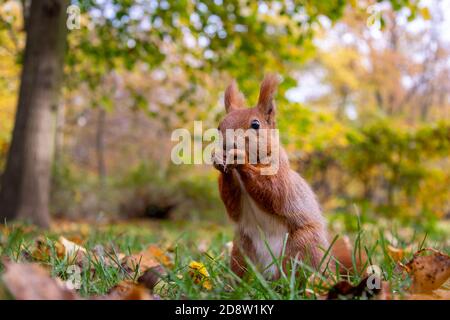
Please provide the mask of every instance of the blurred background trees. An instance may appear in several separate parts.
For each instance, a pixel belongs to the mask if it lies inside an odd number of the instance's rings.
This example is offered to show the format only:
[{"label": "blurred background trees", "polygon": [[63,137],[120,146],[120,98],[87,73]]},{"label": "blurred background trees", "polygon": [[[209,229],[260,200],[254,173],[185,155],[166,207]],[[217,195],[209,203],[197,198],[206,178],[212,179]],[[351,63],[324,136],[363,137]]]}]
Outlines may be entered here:
[{"label": "blurred background trees", "polygon": [[[223,90],[232,78],[236,78],[250,105],[255,102],[258,84],[265,72],[276,71],[284,77],[278,97],[281,137],[291,157],[292,164],[313,186],[328,214],[353,211],[354,205],[370,217],[386,216],[421,222],[445,217],[450,212],[449,193],[450,174],[448,156],[450,148],[449,95],[449,39],[444,30],[450,26],[449,5],[442,1],[243,1],[128,1],[98,0],[94,1],[72,1],[81,11],[80,29],[68,30],[61,103],[54,109],[55,130],[47,147],[54,145],[49,211],[54,215],[70,217],[164,217],[225,220],[225,215],[217,194],[216,173],[207,166],[176,166],[170,163],[170,132],[182,126],[192,130],[194,120],[204,120],[204,127],[215,127],[223,112],[222,99]],[[5,170],[16,106],[25,45],[24,21],[30,1],[2,0],[0,6],[0,170]],[[0,207],[0,217],[16,215]],[[2,193],[11,186],[2,183]]]}]

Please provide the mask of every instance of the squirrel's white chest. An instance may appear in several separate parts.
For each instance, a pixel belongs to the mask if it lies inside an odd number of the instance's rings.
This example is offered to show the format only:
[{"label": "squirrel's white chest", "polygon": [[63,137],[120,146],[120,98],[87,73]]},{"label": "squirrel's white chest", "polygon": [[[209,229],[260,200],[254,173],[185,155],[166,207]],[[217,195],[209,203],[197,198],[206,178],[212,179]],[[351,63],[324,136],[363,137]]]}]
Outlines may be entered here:
[{"label": "squirrel's white chest", "polygon": [[238,173],[236,173],[241,189],[241,217],[237,224],[237,231],[246,235],[251,239],[255,252],[252,254],[256,257],[254,263],[265,273],[272,274],[276,274],[277,268],[273,260],[272,255],[277,258],[281,256],[284,244],[288,231],[285,225],[276,218],[260,209],[248,193]]}]

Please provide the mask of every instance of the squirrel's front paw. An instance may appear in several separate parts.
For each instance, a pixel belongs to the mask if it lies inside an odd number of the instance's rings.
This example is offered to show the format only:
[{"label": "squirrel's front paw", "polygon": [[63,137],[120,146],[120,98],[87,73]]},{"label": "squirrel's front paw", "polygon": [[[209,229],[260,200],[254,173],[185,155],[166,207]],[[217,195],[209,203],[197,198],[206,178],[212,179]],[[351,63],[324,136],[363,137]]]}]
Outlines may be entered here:
[{"label": "squirrel's front paw", "polygon": [[246,163],[247,158],[246,153],[244,150],[238,149],[232,149],[227,152],[226,163],[226,167],[232,169],[232,168],[236,168]]},{"label": "squirrel's front paw", "polygon": [[223,174],[226,170],[226,168],[225,161],[224,163],[223,157],[219,157],[217,153],[213,152],[212,155],[212,163],[214,167],[215,168],[221,172],[223,172]]}]

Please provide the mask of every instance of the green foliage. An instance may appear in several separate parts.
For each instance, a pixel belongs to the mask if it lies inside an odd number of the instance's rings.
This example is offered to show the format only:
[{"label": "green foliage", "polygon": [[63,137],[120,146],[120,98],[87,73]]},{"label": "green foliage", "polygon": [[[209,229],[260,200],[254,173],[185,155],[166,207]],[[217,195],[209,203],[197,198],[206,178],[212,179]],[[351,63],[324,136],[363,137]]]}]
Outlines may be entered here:
[{"label": "green foliage", "polygon": [[[448,184],[450,177],[448,170],[450,147],[450,123],[444,121],[429,125],[424,124],[417,128],[411,128],[387,119],[376,120],[363,126],[341,126],[333,120],[310,113],[310,121],[305,120],[288,126],[290,135],[299,136],[293,148],[288,142],[288,148],[302,150],[297,159],[300,171],[312,182],[324,202],[330,203],[330,208],[338,209],[349,208],[355,203],[360,205],[362,209],[374,213],[381,213],[389,216],[410,217],[420,218],[421,221],[434,217],[441,218],[449,212],[448,193]],[[313,120],[318,117],[323,119],[325,125],[321,126],[321,121]]]},{"label": "green foliage", "polygon": [[[109,1],[101,4],[92,0],[78,2],[88,22],[94,25],[90,28],[83,28],[77,33],[70,34],[69,39],[74,40],[73,44],[78,50],[69,51],[69,62],[77,62],[74,52],[81,52],[94,60],[97,66],[114,67],[123,60],[124,66],[131,67],[138,61],[145,61],[151,66],[161,63],[166,56],[162,43],[173,43],[184,51],[204,60],[202,68],[228,69],[237,72],[241,70],[261,70],[261,63],[272,60],[280,63],[300,58],[298,49],[306,39],[311,37],[313,23],[317,20],[319,15],[328,16],[333,22],[341,17],[346,2],[342,0],[326,2],[320,1],[310,1],[306,4],[294,3],[290,4],[276,1],[268,1],[262,4],[256,2],[228,1],[169,1],[149,3],[142,3],[131,1]],[[183,44],[182,38],[191,35],[195,41],[201,39],[201,45],[193,44]],[[262,54],[265,50],[273,53],[271,55]],[[298,15],[304,13],[304,19],[299,19]],[[234,52],[241,53],[237,57]],[[206,51],[210,53],[203,57]]]}]

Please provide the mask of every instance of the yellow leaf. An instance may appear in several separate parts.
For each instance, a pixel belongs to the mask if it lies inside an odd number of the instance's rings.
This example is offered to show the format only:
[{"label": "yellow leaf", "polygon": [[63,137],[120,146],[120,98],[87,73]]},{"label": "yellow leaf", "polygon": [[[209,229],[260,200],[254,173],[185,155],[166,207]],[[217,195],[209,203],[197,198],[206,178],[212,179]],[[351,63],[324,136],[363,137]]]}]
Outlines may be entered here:
[{"label": "yellow leaf", "polygon": [[189,265],[190,270],[189,274],[197,285],[201,283],[204,288],[208,290],[212,290],[212,285],[209,279],[209,273],[206,268],[202,263],[195,261],[191,261]]},{"label": "yellow leaf", "polygon": [[212,289],[212,285],[210,281],[208,280],[204,280],[202,284],[202,285],[205,289],[210,290]]},{"label": "yellow leaf", "polygon": [[407,254],[411,253],[412,249],[411,247],[401,248],[397,248],[391,245],[387,245],[387,252],[390,257],[396,262],[403,260],[403,259]]},{"label": "yellow leaf", "polygon": [[198,272],[203,276],[205,277],[209,277],[209,274],[205,266],[201,263],[196,261],[192,261],[189,265],[189,269],[190,268],[197,271]]}]

